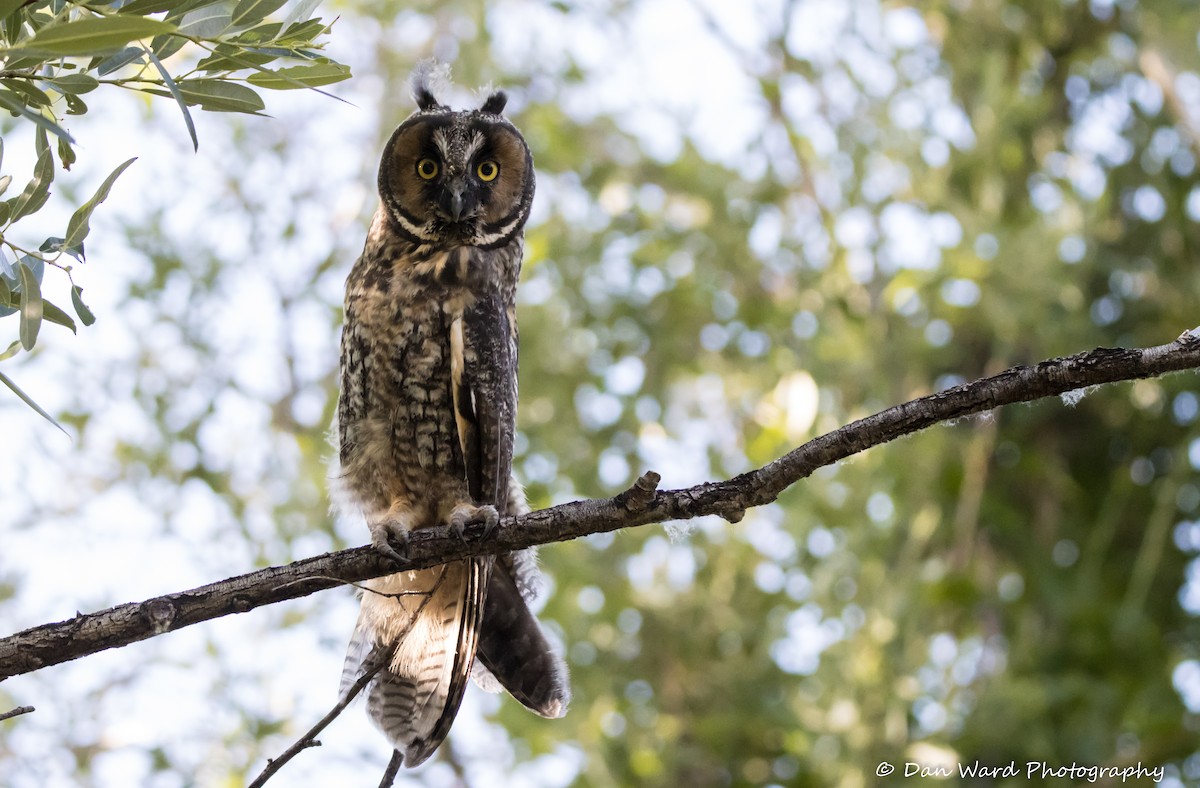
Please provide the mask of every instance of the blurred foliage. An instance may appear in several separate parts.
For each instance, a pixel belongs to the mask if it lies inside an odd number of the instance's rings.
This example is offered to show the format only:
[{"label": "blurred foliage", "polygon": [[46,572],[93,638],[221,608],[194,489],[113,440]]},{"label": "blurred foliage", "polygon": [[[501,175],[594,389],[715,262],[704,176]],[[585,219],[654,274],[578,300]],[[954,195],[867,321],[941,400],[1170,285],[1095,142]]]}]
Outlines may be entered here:
[{"label": "blurred foliage", "polygon": [[[288,0],[112,0],[108,2],[72,2],[68,0],[9,0],[0,4],[0,106],[14,117],[36,124],[36,162],[31,179],[20,194],[0,203],[0,317],[18,315],[20,336],[0,356],[0,361],[34,348],[43,319],[76,331],[75,319],[42,296],[41,285],[46,265],[60,269],[70,280],[73,311],[86,326],[96,319],[82,299],[82,289],[71,276],[72,266],[84,262],[84,241],[89,234],[91,214],[132,160],[119,165],[103,182],[94,197],[75,209],[62,237],[47,237],[36,250],[22,247],[13,239],[17,221],[40,210],[49,199],[57,168],[47,134],[55,135],[58,166],[67,171],[76,162],[75,139],[64,127],[66,116],[83,116],[89,109],[82,96],[111,86],[176,100],[195,148],[199,145],[189,105],[212,111],[256,114],[266,106],[254,88],[281,90],[316,87],[349,78],[349,68],[319,54],[330,26],[311,16],[317,0],[295,0],[280,21],[269,20]],[[54,420],[2,372],[0,381],[42,416]],[[0,196],[12,185],[12,175],[0,176]],[[280,60],[292,65],[273,69],[266,66]]]},{"label": "blurred foliage", "polygon": [[[326,156],[312,124],[236,126],[212,220],[240,216],[247,248],[231,254],[204,233],[171,232],[165,205],[127,230],[144,263],[129,284],[127,318],[140,344],[104,387],[145,416],[136,431],[115,432],[96,404],[75,395],[60,411],[82,445],[116,459],[87,475],[97,490],[123,484],[180,539],[200,528],[181,501],[204,513],[205,535],[263,565],[365,541],[361,528],[329,523],[321,491],[342,285],[373,206],[374,151],[410,109],[399,88],[413,63],[430,54],[453,62],[460,85],[503,84],[539,167],[539,206],[529,228],[519,316],[522,346],[517,468],[536,508],[573,497],[611,495],[651,467],[672,487],[732,475],[768,461],[813,436],[892,404],[1010,366],[1104,345],[1160,345],[1195,324],[1200,234],[1200,72],[1192,2],[1185,0],[935,0],[907,3],[447,0],[407,6],[342,0],[338,34],[351,40],[371,127],[349,142],[362,159]],[[937,428],[822,471],[734,526],[716,520],[594,537],[541,551],[552,589],[543,615],[566,646],[576,698],[565,720],[543,721],[504,701],[493,716],[506,736],[489,750],[458,725],[432,766],[403,780],[487,784],[549,785],[870,785],[878,762],[1163,766],[1166,784],[1200,785],[1200,389],[1193,374],[1108,387]],[[204,663],[222,719],[145,754],[157,785],[238,784],[314,720],[288,703],[267,707],[269,671],[215,636]],[[322,649],[337,653],[353,622],[329,623],[330,593],[298,610],[259,612],[258,650],[316,629]],[[349,755],[328,744],[291,768],[311,776],[356,756],[355,784],[373,784],[389,753],[377,737]],[[104,726],[89,717],[65,736],[79,784],[103,784]],[[331,197],[343,181],[363,189],[352,218]],[[330,673],[285,686],[285,697],[303,698]],[[60,510],[41,500],[22,518],[27,524]],[[233,328],[251,309],[273,328]],[[0,738],[0,761],[32,767]]]}]

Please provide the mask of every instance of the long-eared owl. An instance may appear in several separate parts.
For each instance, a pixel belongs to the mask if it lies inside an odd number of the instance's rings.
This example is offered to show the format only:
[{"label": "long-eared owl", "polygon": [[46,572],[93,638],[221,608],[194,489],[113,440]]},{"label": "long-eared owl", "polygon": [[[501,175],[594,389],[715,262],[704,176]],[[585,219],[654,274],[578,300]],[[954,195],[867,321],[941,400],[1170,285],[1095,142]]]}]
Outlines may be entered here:
[{"label": "long-eared owl", "polygon": [[[518,340],[514,298],[523,252],[523,231],[534,193],[534,162],[522,135],[503,115],[505,93],[493,92],[477,110],[452,111],[433,95],[441,67],[422,64],[411,81],[418,110],[397,128],[385,146],[378,174],[379,204],[364,247],[347,280],[336,429],[339,465],[334,474],[335,499],[344,514],[365,518],[374,546],[403,562],[388,538],[403,546],[411,529],[449,524],[461,533],[467,522],[482,520],[491,528],[500,515],[528,512],[522,489],[511,477],[517,391]],[[342,678],[343,694],[375,655],[395,654],[366,689],[368,714],[410,767],[425,761],[444,739],[457,712],[469,675],[490,692],[503,687],[530,710],[548,718],[564,715],[569,698],[566,670],[528,606],[540,579],[532,552],[524,551],[500,556],[475,558],[420,571],[403,571],[366,583]]]}]

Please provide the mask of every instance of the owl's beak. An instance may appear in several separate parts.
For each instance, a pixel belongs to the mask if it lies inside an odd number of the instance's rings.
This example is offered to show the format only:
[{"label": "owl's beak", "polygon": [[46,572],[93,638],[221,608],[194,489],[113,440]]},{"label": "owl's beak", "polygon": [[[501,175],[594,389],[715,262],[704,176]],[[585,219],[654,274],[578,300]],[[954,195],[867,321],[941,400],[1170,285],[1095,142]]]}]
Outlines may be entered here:
[{"label": "owl's beak", "polygon": [[460,222],[465,215],[469,214],[469,207],[465,195],[468,187],[464,180],[456,178],[447,183],[442,192],[441,206],[451,222]]}]

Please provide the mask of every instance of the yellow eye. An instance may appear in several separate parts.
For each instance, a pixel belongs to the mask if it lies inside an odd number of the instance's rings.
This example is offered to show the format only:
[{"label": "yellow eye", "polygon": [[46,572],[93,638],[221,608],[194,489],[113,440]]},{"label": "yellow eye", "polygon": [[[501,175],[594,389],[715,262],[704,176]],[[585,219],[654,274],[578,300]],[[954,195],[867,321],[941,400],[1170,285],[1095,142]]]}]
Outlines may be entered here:
[{"label": "yellow eye", "polygon": [[417,173],[423,180],[430,180],[437,176],[438,172],[438,164],[433,159],[427,158],[423,158],[417,164]]},{"label": "yellow eye", "polygon": [[487,182],[494,180],[498,176],[499,168],[497,164],[493,161],[484,161],[477,166],[477,174],[480,180]]}]

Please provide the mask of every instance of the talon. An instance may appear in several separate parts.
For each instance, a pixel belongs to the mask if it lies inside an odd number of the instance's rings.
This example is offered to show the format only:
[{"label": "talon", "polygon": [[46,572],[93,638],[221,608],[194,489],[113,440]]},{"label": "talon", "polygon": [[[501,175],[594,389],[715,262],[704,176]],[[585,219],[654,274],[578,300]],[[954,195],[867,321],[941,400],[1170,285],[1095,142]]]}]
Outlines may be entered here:
[{"label": "talon", "polygon": [[405,553],[407,553],[407,541],[402,542],[403,553],[394,549],[387,540],[377,541],[373,539],[372,544],[375,549],[383,555],[400,564],[405,564],[409,563],[409,559]]},{"label": "talon", "polygon": [[465,529],[468,523],[481,520],[484,526],[483,535],[488,535],[494,530],[499,521],[499,516],[495,507],[490,505],[476,506],[469,504],[460,504],[453,509],[449,519],[449,527],[465,542]]},{"label": "talon", "polygon": [[483,516],[484,525],[483,536],[486,537],[491,535],[499,525],[499,515],[495,507],[490,505],[481,508],[481,512]]},{"label": "talon", "polygon": [[[372,525],[371,530],[371,544],[381,554],[400,564],[407,564],[410,560],[408,556],[409,536],[408,530],[393,523],[384,522]],[[394,540],[399,545],[400,551],[393,548],[390,540]]]},{"label": "talon", "polygon": [[465,533],[466,526],[471,519],[470,512],[460,509],[456,509],[451,515],[449,524],[452,531],[458,536],[461,541],[466,542]]}]

